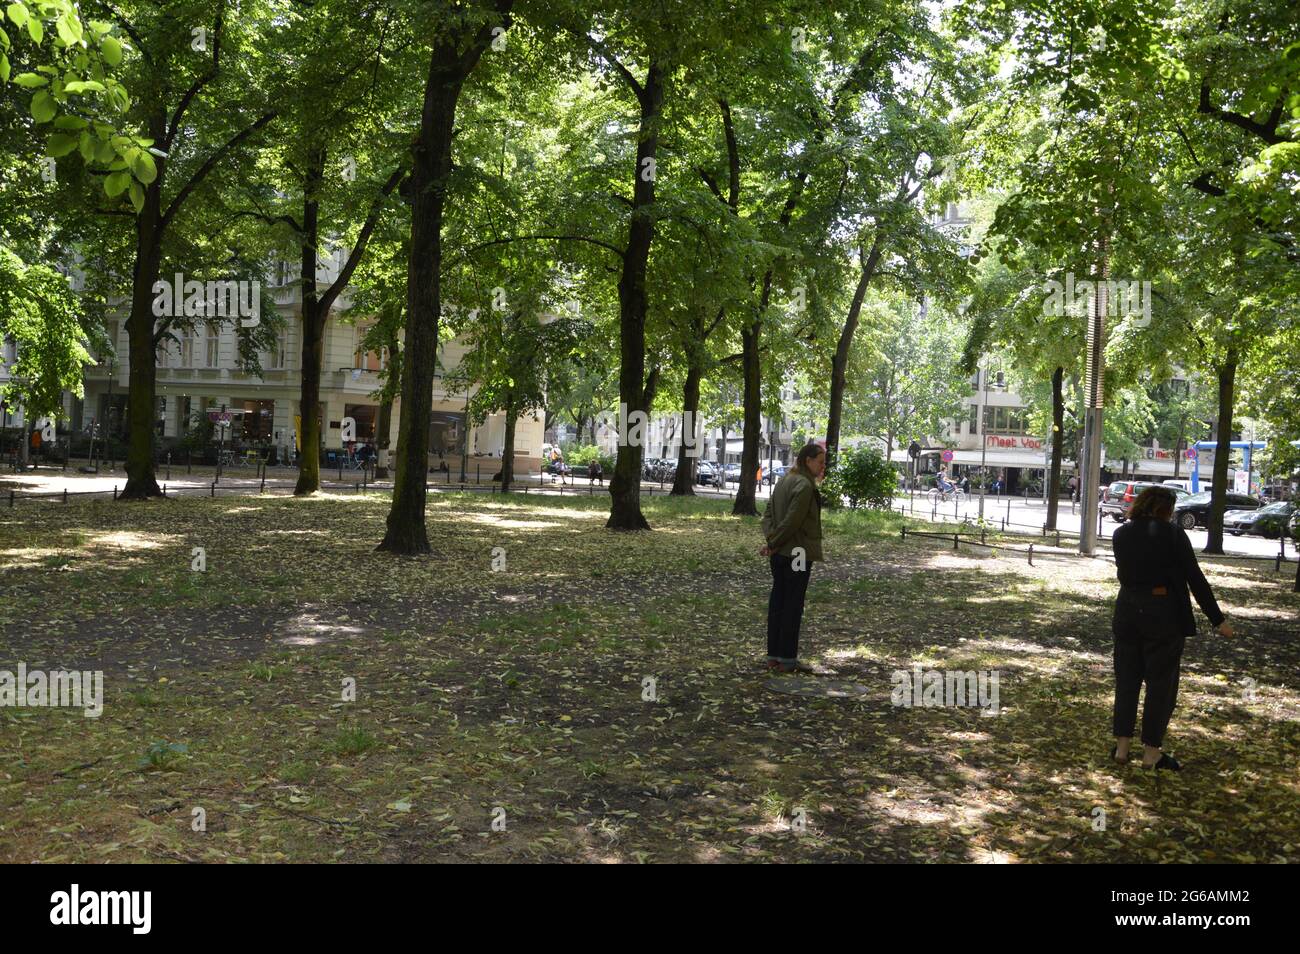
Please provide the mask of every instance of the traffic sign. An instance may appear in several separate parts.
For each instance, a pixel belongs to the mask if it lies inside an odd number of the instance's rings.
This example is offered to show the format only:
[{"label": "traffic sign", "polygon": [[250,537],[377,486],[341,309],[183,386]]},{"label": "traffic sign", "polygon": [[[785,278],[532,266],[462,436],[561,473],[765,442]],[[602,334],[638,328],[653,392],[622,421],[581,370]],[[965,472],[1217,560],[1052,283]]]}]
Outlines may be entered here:
[{"label": "traffic sign", "polygon": [[1186,459],[1191,460],[1196,460],[1198,456],[1197,450],[1193,448],[1189,448],[1185,453]]},{"label": "traffic sign", "polygon": [[941,458],[945,463],[950,462],[954,459],[954,454],[952,450],[944,450],[941,454]]}]

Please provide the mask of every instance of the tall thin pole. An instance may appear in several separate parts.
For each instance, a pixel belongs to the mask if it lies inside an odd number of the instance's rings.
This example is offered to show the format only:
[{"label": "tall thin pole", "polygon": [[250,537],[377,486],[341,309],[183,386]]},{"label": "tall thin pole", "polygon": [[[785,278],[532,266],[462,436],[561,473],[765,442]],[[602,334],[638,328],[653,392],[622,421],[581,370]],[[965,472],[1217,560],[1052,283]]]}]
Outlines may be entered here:
[{"label": "tall thin pole", "polygon": [[981,442],[981,473],[979,511],[979,517],[983,521],[985,509],[985,496],[987,481],[986,457],[987,451],[987,437],[985,431],[985,421],[987,414],[987,378],[988,368],[986,364],[980,371],[981,399],[980,413],[977,421],[979,434]]},{"label": "tall thin pole", "polygon": [[1103,232],[1099,243],[1100,275],[1092,294],[1092,309],[1086,336],[1085,402],[1084,467],[1083,484],[1084,490],[1079,549],[1080,554],[1092,555],[1096,553],[1098,534],[1099,483],[1100,479],[1104,397],[1103,385],[1105,333],[1105,319],[1108,303],[1109,262],[1108,257],[1109,237]]}]

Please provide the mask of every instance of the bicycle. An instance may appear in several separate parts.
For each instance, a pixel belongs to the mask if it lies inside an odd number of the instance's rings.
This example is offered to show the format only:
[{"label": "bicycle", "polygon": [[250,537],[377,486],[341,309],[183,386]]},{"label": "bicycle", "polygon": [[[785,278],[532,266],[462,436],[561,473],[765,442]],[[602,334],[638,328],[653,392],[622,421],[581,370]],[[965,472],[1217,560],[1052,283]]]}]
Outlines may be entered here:
[{"label": "bicycle", "polygon": [[931,503],[936,506],[943,503],[954,502],[959,505],[965,502],[967,495],[960,489],[955,487],[949,490],[943,490],[937,487],[932,489],[928,492],[927,496]]}]

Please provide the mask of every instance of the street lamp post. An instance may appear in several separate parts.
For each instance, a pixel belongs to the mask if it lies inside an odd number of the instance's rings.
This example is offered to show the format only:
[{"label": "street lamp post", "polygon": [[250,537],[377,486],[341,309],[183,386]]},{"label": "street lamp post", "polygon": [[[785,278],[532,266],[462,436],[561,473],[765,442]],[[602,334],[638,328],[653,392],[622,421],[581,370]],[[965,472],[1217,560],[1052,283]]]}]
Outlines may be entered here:
[{"label": "street lamp post", "polygon": [[1090,556],[1095,554],[1098,540],[1099,484],[1104,452],[1101,444],[1102,438],[1104,398],[1103,384],[1106,310],[1108,306],[1108,290],[1109,268],[1103,264],[1096,289],[1092,296],[1092,307],[1087,326],[1084,399],[1084,438],[1081,456],[1084,464],[1082,484],[1083,489],[1079,552]]},{"label": "street lamp post", "polygon": [[979,516],[982,521],[985,513],[985,498],[987,479],[986,457],[987,453],[987,436],[985,430],[985,422],[987,415],[987,377],[988,369],[986,364],[980,371],[981,397],[980,413],[978,419],[978,431],[981,442],[981,463],[980,486]]}]

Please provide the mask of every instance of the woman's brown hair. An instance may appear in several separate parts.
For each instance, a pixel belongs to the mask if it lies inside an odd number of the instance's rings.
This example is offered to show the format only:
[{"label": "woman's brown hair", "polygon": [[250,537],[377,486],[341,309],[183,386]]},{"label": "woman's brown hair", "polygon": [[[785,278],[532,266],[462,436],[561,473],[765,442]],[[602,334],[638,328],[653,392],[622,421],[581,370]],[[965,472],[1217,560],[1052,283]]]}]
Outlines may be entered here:
[{"label": "woman's brown hair", "polygon": [[1135,500],[1129,512],[1129,519],[1150,519],[1169,520],[1173,515],[1176,499],[1174,492],[1166,488],[1158,486],[1152,486],[1144,489]]},{"label": "woman's brown hair", "polygon": [[809,442],[802,447],[797,453],[795,466],[799,471],[805,475],[811,476],[810,472],[806,466],[809,459],[818,457],[825,453],[824,449],[818,444],[814,442]]}]

